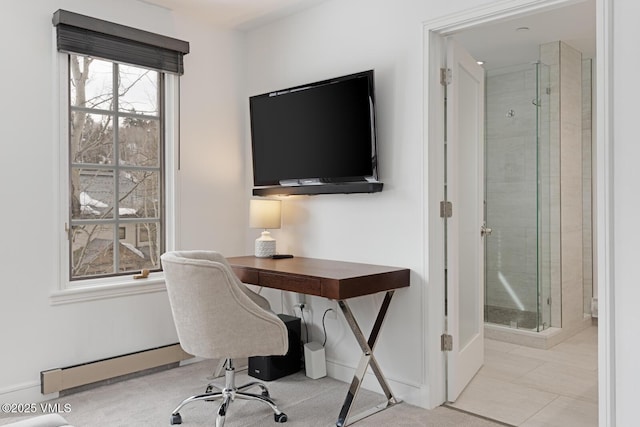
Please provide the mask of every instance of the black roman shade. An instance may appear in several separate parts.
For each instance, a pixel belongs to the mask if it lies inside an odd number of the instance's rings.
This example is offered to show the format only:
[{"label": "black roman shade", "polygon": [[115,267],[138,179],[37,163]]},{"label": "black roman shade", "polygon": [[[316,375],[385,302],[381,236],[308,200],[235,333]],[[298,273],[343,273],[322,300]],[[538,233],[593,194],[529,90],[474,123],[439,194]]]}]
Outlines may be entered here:
[{"label": "black roman shade", "polygon": [[57,10],[53,15],[53,25],[57,27],[57,47],[58,51],[85,55],[149,68],[180,75],[184,74],[183,56],[189,52],[189,43],[184,41],[122,25],[63,10]]}]

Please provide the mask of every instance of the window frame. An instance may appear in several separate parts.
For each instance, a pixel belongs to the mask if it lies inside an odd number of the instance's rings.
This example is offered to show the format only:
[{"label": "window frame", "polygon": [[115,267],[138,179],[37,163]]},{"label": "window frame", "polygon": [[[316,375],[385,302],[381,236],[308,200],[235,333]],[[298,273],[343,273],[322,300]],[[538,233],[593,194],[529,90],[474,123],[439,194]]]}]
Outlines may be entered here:
[{"label": "window frame", "polygon": [[[71,214],[69,220],[69,228],[99,226],[112,227],[113,251],[113,271],[91,275],[85,275],[73,276],[73,272],[70,273],[70,280],[75,281],[101,277],[118,276],[133,274],[134,270],[120,271],[122,255],[116,247],[119,240],[119,231],[120,226],[134,225],[136,230],[135,239],[139,234],[138,229],[142,223],[155,224],[159,228],[160,254],[164,249],[164,224],[165,220],[164,207],[164,165],[165,137],[164,132],[165,110],[165,88],[164,81],[166,77],[166,73],[140,66],[135,66],[109,60],[100,60],[111,68],[111,77],[113,101],[111,108],[101,107],[97,108],[84,105],[74,105],[71,92],[68,97],[69,102],[68,108],[71,114],[84,113],[88,115],[108,116],[112,118],[113,128],[113,152],[114,158],[106,165],[71,161],[68,169],[78,171],[87,170],[92,172],[105,171],[112,171],[114,180],[112,188],[114,192],[113,207],[113,214],[107,217],[85,217],[81,216],[76,218]],[[122,173],[128,173],[133,171],[142,171],[158,174],[157,186],[160,203],[159,207],[160,213],[154,218],[147,215],[143,218],[127,218],[118,211],[121,205],[119,185]],[[156,122],[158,127],[158,157],[159,161],[157,165],[125,164],[121,162],[120,151],[123,142],[120,135],[123,119],[142,119]],[[140,114],[122,110],[120,102],[120,89],[118,85],[121,77],[121,67],[130,67],[140,70],[145,70],[155,73],[157,77],[155,88],[157,93],[157,112],[153,114]],[[67,57],[71,68],[72,57],[91,58],[87,55],[73,54]],[[69,249],[72,261],[69,266],[72,271],[73,255],[73,245]],[[158,256],[158,265],[150,271],[161,271],[160,261]],[[84,190],[79,188],[79,192]]]},{"label": "window frame", "polygon": [[[104,277],[71,280],[70,274],[69,223],[69,209],[71,198],[69,183],[70,166],[69,147],[69,129],[67,125],[69,118],[69,53],[55,51],[57,66],[57,79],[54,83],[54,88],[58,88],[54,101],[54,126],[57,130],[58,138],[52,138],[57,145],[53,151],[58,156],[54,162],[54,189],[56,208],[54,213],[58,259],[56,277],[56,284],[50,295],[50,303],[53,305],[153,292],[166,291],[163,271],[152,272],[146,279],[133,279],[133,274]],[[177,208],[178,204],[176,188],[177,184],[179,141],[179,75],[158,71],[163,74],[164,94],[163,106],[165,114],[161,124],[164,134],[164,163],[162,167],[163,184],[165,189],[164,220],[165,251],[173,250],[176,246],[176,227],[178,223]]]}]

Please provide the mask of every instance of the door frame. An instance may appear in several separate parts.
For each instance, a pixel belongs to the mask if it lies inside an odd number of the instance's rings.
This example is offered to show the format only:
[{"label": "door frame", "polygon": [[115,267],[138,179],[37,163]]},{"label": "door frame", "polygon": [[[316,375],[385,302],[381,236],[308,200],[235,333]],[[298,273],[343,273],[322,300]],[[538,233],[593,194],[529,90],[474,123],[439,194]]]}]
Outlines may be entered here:
[{"label": "door frame", "polygon": [[[425,116],[423,133],[426,139],[425,160],[426,195],[425,238],[428,256],[427,265],[427,290],[424,294],[424,301],[427,338],[425,342],[426,370],[429,386],[427,407],[434,408],[446,401],[446,357],[440,349],[440,336],[445,331],[444,246],[444,233],[439,211],[440,200],[444,200],[444,112],[442,107],[443,87],[440,83],[440,69],[443,65],[446,53],[444,39],[448,35],[474,27],[490,24],[509,17],[539,12],[577,3],[581,0],[506,0],[484,5],[423,23],[423,54],[424,110]],[[598,352],[599,426],[615,426],[614,306],[611,263],[612,217],[611,163],[612,159],[612,28],[612,0],[596,0],[596,71],[595,196],[596,223],[594,234],[596,253],[594,263],[598,285]]]}]

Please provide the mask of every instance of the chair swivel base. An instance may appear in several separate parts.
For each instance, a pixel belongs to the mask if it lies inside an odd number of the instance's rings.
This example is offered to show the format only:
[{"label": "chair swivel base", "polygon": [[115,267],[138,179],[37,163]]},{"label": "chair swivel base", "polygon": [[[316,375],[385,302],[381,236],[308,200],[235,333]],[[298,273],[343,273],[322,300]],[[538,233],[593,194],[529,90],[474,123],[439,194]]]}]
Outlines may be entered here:
[{"label": "chair swivel base", "polygon": [[[182,418],[179,412],[182,407],[192,402],[199,401],[211,401],[221,399],[222,401],[218,409],[216,420],[216,427],[223,427],[225,420],[227,410],[230,403],[236,399],[252,400],[262,402],[271,408],[274,414],[274,421],[277,423],[283,423],[287,421],[287,415],[279,410],[273,401],[270,397],[267,387],[263,384],[258,382],[251,382],[239,387],[235,387],[235,371],[232,360],[228,359],[225,363],[225,387],[217,391],[213,392],[215,385],[211,384],[208,385],[205,393],[189,397],[181,402],[178,406],[172,413],[170,417],[170,425],[182,424]],[[243,390],[258,386],[261,390],[261,394],[249,393]]]},{"label": "chair swivel base", "polygon": [[[171,425],[181,424],[182,422],[182,418],[179,412],[171,415],[170,422]],[[283,423],[287,421],[287,415],[283,413],[278,414],[274,414],[274,421],[277,423]],[[218,420],[216,420],[216,427],[218,426]],[[224,422],[221,423],[224,424]]]}]

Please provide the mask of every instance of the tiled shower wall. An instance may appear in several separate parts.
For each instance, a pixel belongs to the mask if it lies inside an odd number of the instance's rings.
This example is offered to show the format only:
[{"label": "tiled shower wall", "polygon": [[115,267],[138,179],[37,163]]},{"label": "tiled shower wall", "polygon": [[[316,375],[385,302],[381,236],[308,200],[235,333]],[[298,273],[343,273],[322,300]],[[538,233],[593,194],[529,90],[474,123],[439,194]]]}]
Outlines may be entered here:
[{"label": "tiled shower wall", "polygon": [[[486,182],[487,224],[493,231],[486,241],[486,287],[485,298],[487,307],[532,312],[537,310],[536,270],[537,232],[536,199],[536,107],[532,101],[536,99],[536,73],[535,64],[526,65],[496,70],[487,73],[486,88]],[[498,320],[492,320],[490,315],[489,320],[496,323],[505,323]]]},{"label": "tiled shower wall", "polygon": [[[583,158],[582,122],[583,116],[582,56],[580,52],[563,42],[553,42],[541,46],[540,53],[542,62],[550,66],[552,101],[551,141],[557,138],[559,149],[560,195],[560,271],[551,270],[559,279],[560,286],[554,285],[558,280],[554,277],[552,283],[552,326],[557,326],[569,331],[582,325],[584,314],[583,259]],[[558,94],[555,102],[552,94]],[[552,259],[556,258],[552,252]]]}]

